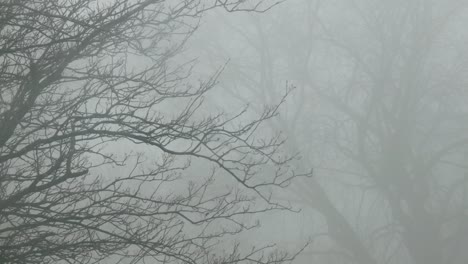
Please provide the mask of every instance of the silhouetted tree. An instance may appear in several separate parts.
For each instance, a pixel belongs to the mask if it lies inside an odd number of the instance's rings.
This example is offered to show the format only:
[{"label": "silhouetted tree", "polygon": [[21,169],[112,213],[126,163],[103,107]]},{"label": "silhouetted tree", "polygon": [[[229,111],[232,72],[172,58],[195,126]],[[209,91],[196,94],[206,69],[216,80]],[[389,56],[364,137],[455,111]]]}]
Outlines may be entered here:
[{"label": "silhouetted tree", "polygon": [[[285,187],[296,175],[288,166],[292,158],[281,155],[280,150],[283,140],[277,136],[257,138],[256,133],[264,121],[276,115],[279,105],[268,106],[258,117],[249,121],[246,108],[230,115],[205,113],[203,96],[215,85],[219,72],[194,86],[190,76],[193,63],[180,63],[177,58],[187,38],[196,30],[197,20],[209,9],[221,7],[230,12],[242,10],[264,11],[262,0],[250,6],[242,1],[202,1],[120,0],[104,1],[82,0],[51,0],[43,1],[9,0],[0,2],[0,263],[137,263],[151,260],[157,263],[277,263],[292,259],[294,255],[272,251],[270,246],[246,249],[236,245],[227,250],[217,246],[226,235],[233,235],[255,226],[244,221],[244,216],[276,209],[289,210],[289,206],[273,201],[270,193],[273,187]],[[189,158],[205,167],[210,164],[219,169],[206,172],[206,177],[188,181],[185,176],[191,174]],[[222,188],[215,183],[218,175],[227,175],[234,180],[230,188]],[[260,168],[267,168],[271,173],[260,174]],[[127,149],[120,155],[115,146]]]}]

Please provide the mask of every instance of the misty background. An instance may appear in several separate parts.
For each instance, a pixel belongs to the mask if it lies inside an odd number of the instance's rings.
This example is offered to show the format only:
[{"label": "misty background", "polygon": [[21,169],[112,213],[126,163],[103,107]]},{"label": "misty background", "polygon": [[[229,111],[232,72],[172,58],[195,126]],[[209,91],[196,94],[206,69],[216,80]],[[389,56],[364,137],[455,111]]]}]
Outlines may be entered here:
[{"label": "misty background", "polygon": [[268,123],[270,131],[282,131],[286,136],[288,153],[300,153],[302,159],[297,168],[314,167],[313,179],[300,179],[286,192],[280,195],[302,210],[297,214],[282,213],[263,218],[259,236],[245,237],[245,241],[281,241],[280,245],[294,250],[310,238],[313,242],[293,263],[468,263],[467,183],[468,177],[468,61],[467,2],[459,0],[436,1],[426,0],[354,0],[350,1],[288,0],[263,14],[213,12],[202,19],[198,30],[187,44],[186,57],[197,59],[199,74],[209,74],[224,66],[218,85],[210,94],[210,104],[226,111],[248,103],[253,110],[262,105],[278,103],[288,93],[279,116]]}]

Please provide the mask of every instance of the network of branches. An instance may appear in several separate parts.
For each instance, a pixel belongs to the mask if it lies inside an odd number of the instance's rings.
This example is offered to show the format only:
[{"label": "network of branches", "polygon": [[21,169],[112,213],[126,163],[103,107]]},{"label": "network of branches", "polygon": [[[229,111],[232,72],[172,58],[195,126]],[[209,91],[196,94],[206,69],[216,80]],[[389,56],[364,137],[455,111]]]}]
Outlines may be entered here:
[{"label": "network of branches", "polygon": [[[213,8],[222,8],[229,12],[240,11],[264,11],[270,7],[259,1],[207,1],[193,0],[175,1],[153,0],[4,0],[0,5],[0,263],[277,263],[291,260],[295,255],[273,250],[273,245],[247,249],[235,243],[228,249],[217,246],[227,238],[257,225],[243,221],[244,216],[272,210],[290,210],[289,205],[273,201],[271,192],[275,187],[284,188],[295,177],[308,174],[296,174],[289,163],[294,158],[281,155],[282,137],[257,138],[262,123],[276,115],[280,104],[269,107],[259,116],[249,119],[245,108],[233,114],[203,114],[204,95],[215,86],[220,72],[195,85],[190,79],[193,63],[178,63],[176,59],[204,13]],[[204,171],[205,177],[184,181],[194,160],[213,167]],[[107,150],[119,143],[134,149],[152,149],[153,157],[134,151],[115,153]],[[235,184],[224,190],[211,191],[214,182],[219,176],[234,179]],[[123,168],[105,173],[111,166]],[[166,191],[176,185],[177,192]],[[268,168],[269,173],[261,173],[261,168]]]}]

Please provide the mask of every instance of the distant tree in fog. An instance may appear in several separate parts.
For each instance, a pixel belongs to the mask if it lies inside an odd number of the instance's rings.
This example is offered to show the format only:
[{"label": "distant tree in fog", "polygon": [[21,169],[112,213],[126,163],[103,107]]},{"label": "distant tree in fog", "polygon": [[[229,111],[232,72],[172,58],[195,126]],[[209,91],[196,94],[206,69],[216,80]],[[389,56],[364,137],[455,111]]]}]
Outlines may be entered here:
[{"label": "distant tree in fog", "polygon": [[226,19],[243,49],[239,51],[229,50],[209,53],[222,58],[227,54],[235,63],[228,65],[231,76],[224,85],[240,97],[250,91],[251,95],[267,102],[273,98],[277,80],[287,79],[296,85],[299,96],[286,105],[289,111],[273,122],[276,127],[285,129],[291,139],[287,144],[293,153],[299,151],[305,156],[304,165],[314,162],[317,177],[298,185],[294,192],[299,201],[320,214],[325,224],[319,229],[311,223],[318,237],[308,254],[323,263],[467,263],[468,253],[459,245],[468,243],[467,207],[468,203],[467,161],[468,145],[467,106],[468,94],[466,73],[467,61],[465,25],[468,7],[465,1],[391,0],[315,1],[304,0],[296,2],[266,18],[253,17],[240,21]]},{"label": "distant tree in fog", "polygon": [[[196,21],[209,9],[220,7],[230,12],[242,10],[262,11],[262,0],[255,6],[248,6],[242,1],[198,1],[117,0],[109,1],[77,0],[30,1],[26,0],[9,0],[0,2],[0,263],[136,263],[147,261],[163,263],[276,263],[291,260],[295,255],[273,251],[271,246],[257,247],[247,250],[235,245],[230,249],[216,247],[226,236],[236,234],[255,226],[243,221],[243,216],[274,210],[290,210],[290,206],[271,200],[271,192],[275,187],[284,188],[297,175],[288,165],[292,159],[279,153],[284,140],[277,136],[257,138],[257,132],[265,121],[276,115],[279,105],[268,107],[256,118],[248,120],[245,108],[231,114],[206,114],[203,97],[216,83],[219,72],[203,82],[194,83],[191,79],[192,64],[177,62],[176,56],[180,53],[186,40],[196,29]],[[185,173],[190,174],[189,158],[206,166],[210,164],[218,170],[205,170],[206,178],[183,181]],[[129,150],[123,155],[110,151],[114,145],[151,150],[153,157]],[[218,176],[227,175],[233,179],[232,188],[213,188]],[[119,171],[106,174],[106,168],[121,167]],[[260,174],[260,168],[267,168],[271,173]]]}]

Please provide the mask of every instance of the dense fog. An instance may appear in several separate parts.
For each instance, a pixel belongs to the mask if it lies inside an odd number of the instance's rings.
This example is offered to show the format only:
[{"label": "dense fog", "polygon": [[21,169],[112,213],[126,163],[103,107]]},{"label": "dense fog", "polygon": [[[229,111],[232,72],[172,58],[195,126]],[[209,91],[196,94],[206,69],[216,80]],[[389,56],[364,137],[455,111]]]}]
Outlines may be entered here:
[{"label": "dense fog", "polygon": [[313,242],[294,263],[468,263],[467,179],[468,145],[467,32],[465,28],[468,13],[466,1],[433,1],[427,0],[393,1],[338,1],[290,0],[263,14],[244,13],[229,15],[219,12],[205,19],[193,41],[201,61],[214,69],[229,61],[220,79],[216,102],[252,102],[259,105],[278,102],[289,87],[293,88],[278,116],[271,123],[271,129],[283,131],[288,136],[287,151],[301,153],[302,161],[295,166],[304,167],[313,166],[313,179],[299,180],[285,197],[303,209],[298,216],[280,216],[269,220],[267,231],[286,245],[297,245],[310,235]]},{"label": "dense fog", "polygon": [[[287,0],[280,3],[257,1],[202,1],[208,10],[192,15],[200,1],[159,1],[152,10],[166,14],[151,25],[151,15],[136,19],[128,27],[143,25],[141,31],[116,30],[91,44],[90,52],[66,62],[61,71],[64,80],[44,85],[51,95],[34,97],[37,107],[14,116],[8,116],[24,105],[15,102],[31,82],[39,88],[62,63],[58,58],[73,56],[73,43],[19,54],[16,50],[29,49],[28,38],[15,24],[27,19],[27,15],[10,22],[7,10],[15,1],[0,3],[1,130],[0,231],[0,263],[214,263],[447,264],[468,264],[468,52],[468,2],[463,0]],[[52,33],[38,33],[32,29],[32,43],[54,38]],[[82,0],[89,9],[101,10],[98,1]],[[61,179],[75,170],[84,172]],[[18,33],[17,44],[8,37]],[[35,81],[35,66],[42,75]],[[119,1],[114,2],[144,3],[152,1]],[[179,20],[172,24],[172,11]],[[64,242],[77,240],[84,245]],[[68,1],[50,1],[61,5]],[[101,28],[115,26],[110,22]],[[62,242],[71,247],[59,247]]]}]

